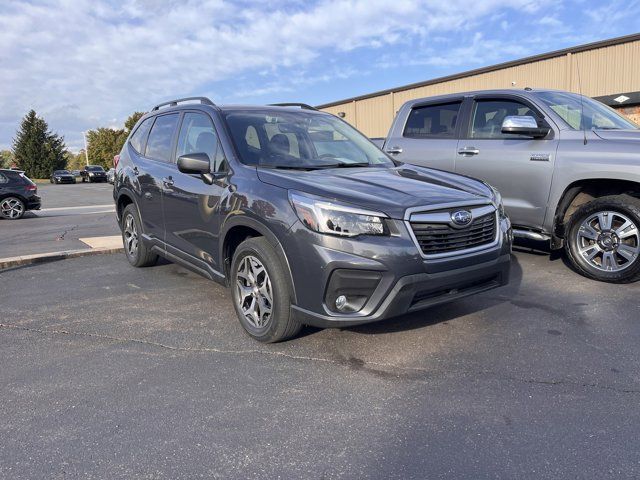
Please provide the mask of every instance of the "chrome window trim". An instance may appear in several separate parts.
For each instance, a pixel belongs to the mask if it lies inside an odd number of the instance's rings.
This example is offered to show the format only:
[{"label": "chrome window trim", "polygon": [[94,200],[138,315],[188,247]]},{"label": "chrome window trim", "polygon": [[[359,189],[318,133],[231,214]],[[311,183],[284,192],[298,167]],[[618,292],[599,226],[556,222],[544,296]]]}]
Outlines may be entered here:
[{"label": "chrome window trim", "polygon": [[[404,220],[405,225],[421,257],[426,260],[432,260],[447,259],[453,257],[463,257],[475,253],[493,249],[500,245],[501,239],[500,219],[498,209],[488,198],[484,200],[474,200],[462,202],[455,202],[419,207],[413,207],[406,210]],[[411,225],[411,219],[414,214],[420,214],[429,215],[428,212],[445,208],[450,209],[461,209],[465,207],[475,207],[470,209],[475,218],[491,212],[486,211],[488,207],[494,210],[495,218],[496,235],[492,243],[456,251],[433,254],[425,254],[420,246],[416,236]],[[448,221],[444,222],[434,222],[437,223],[451,223]]]}]

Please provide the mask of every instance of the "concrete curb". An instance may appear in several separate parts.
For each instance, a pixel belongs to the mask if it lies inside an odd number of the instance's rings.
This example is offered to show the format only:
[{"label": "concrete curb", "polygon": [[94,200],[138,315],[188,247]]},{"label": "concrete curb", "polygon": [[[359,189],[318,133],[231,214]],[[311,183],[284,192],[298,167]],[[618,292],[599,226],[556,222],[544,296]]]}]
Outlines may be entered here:
[{"label": "concrete curb", "polygon": [[4,258],[0,258],[0,271],[11,268],[22,266],[49,262],[72,258],[94,255],[117,253],[125,252],[123,247],[111,248],[104,248],[92,248],[64,251],[12,257]]}]

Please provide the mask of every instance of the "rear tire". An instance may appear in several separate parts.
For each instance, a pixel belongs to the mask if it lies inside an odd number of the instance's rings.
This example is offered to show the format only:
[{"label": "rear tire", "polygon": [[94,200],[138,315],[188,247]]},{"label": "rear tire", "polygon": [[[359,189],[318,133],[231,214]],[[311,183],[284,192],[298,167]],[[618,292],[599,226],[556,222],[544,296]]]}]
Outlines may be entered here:
[{"label": "rear tire", "polygon": [[135,267],[145,267],[154,265],[158,259],[158,255],[152,252],[148,246],[144,242],[141,236],[141,223],[135,205],[130,204],[125,207],[122,216],[122,222],[121,226],[124,250],[127,258],[130,264]]},{"label": "rear tire", "polygon": [[628,283],[640,279],[640,199],[627,195],[617,195],[598,198],[579,207],[566,224],[565,251],[573,267],[584,276],[595,280],[613,283]]},{"label": "rear tire", "polygon": [[7,197],[0,200],[0,217],[10,220],[16,220],[22,218],[26,210],[24,202],[20,198],[14,197]]},{"label": "rear tire", "polygon": [[288,275],[274,248],[264,237],[248,238],[238,246],[234,255],[231,267],[231,285],[233,304],[240,322],[247,334],[256,340],[265,343],[279,342],[295,336],[301,330],[301,324],[293,318],[290,308],[292,289]]}]

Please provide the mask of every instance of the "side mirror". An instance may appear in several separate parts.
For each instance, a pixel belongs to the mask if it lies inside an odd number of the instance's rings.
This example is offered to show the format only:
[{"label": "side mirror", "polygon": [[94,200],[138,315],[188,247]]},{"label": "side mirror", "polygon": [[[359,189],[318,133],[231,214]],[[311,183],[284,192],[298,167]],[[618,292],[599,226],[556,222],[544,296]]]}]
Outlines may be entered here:
[{"label": "side mirror", "polygon": [[180,156],[177,161],[178,170],[183,173],[188,174],[198,174],[206,184],[211,185],[215,179],[222,178],[226,175],[226,172],[215,173],[211,173],[211,163],[208,154],[201,152],[193,153]]},{"label": "side mirror", "polygon": [[535,138],[543,138],[548,135],[550,128],[548,127],[539,127],[536,119],[532,116],[506,116],[502,124],[501,131],[504,134],[516,134],[529,136]]}]

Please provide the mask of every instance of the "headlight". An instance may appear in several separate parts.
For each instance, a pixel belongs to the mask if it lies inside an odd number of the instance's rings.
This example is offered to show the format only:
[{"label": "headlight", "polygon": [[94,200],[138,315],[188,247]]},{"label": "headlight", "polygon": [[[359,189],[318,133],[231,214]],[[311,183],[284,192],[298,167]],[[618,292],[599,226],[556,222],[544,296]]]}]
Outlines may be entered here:
[{"label": "headlight", "polygon": [[386,235],[387,232],[383,218],[387,217],[384,213],[365,210],[345,205],[337,204],[325,199],[310,196],[297,192],[289,191],[289,198],[300,221],[308,228],[316,232],[351,237],[359,235]]},{"label": "headlight", "polygon": [[502,197],[499,191],[493,187],[489,185],[492,191],[493,195],[493,196],[492,200],[496,207],[500,216],[503,217],[505,216],[504,206]]}]

